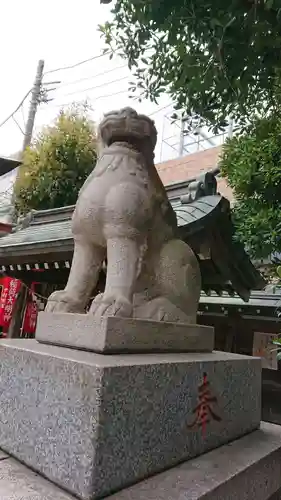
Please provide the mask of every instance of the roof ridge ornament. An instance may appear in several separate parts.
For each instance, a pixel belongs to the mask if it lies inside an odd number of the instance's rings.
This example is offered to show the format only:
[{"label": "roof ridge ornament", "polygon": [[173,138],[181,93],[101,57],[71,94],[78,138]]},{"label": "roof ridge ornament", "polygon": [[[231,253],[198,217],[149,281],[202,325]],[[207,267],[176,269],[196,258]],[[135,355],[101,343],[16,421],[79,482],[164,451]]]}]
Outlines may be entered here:
[{"label": "roof ridge ornament", "polygon": [[30,226],[34,218],[34,216],[36,212],[36,210],[31,210],[29,213],[24,216],[19,216],[17,220],[16,226],[14,230],[15,231],[23,230],[24,229]]},{"label": "roof ridge ornament", "polygon": [[195,180],[191,182],[188,186],[187,190],[187,194],[181,196],[180,200],[182,204],[187,204],[191,203],[200,198],[206,196],[210,196],[218,194],[217,191],[217,181],[215,175],[211,170],[202,174]]}]

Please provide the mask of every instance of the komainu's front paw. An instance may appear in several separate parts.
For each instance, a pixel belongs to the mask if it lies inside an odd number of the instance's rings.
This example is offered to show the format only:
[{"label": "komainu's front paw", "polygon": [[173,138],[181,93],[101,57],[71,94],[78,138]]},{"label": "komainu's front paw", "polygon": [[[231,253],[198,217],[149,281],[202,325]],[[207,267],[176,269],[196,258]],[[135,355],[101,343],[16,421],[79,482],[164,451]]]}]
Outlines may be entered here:
[{"label": "komainu's front paw", "polygon": [[103,294],[99,294],[93,301],[90,308],[89,313],[93,315],[96,319],[100,319],[102,317],[114,316],[125,317],[132,317],[133,311],[133,306],[128,300],[121,296],[106,296]]},{"label": "komainu's front paw", "polygon": [[74,301],[64,290],[59,290],[61,291],[56,291],[51,294],[46,305],[45,312],[78,313],[83,313],[85,312],[81,304]]}]

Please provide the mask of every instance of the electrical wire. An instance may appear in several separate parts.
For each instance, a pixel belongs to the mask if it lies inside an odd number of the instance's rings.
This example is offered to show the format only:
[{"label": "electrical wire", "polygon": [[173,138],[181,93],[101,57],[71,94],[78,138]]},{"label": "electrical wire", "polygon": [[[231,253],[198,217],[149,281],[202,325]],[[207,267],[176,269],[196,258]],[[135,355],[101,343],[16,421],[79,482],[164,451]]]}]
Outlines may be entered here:
[{"label": "electrical wire", "polygon": [[0,196],[7,196],[11,194],[12,194],[14,187],[14,183],[12,183],[6,190],[2,192],[0,190]]},{"label": "electrical wire", "polygon": [[[4,194],[4,195],[0,192],[0,208],[8,206],[7,205],[7,200],[10,204],[12,200],[12,196],[13,192],[12,190],[8,196],[8,194]],[[2,201],[5,203],[1,203]]]},{"label": "electrical wire", "polygon": [[64,97],[77,94],[78,93],[86,92],[100,88],[106,86],[126,80],[129,77],[127,76],[120,78],[112,81],[103,83],[89,88],[78,90],[64,94]]},{"label": "electrical wire", "polygon": [[115,71],[119,69],[122,69],[128,66],[125,64],[108,70],[106,71],[95,74],[88,77],[81,78],[77,80],[72,81],[63,83],[58,86],[57,89],[59,89],[63,87],[73,85],[80,82],[89,80],[97,77],[102,76]]},{"label": "electrical wire", "polygon": [[108,54],[100,54],[84,60],[78,62],[72,65],[60,67],[52,70],[46,71],[44,74],[44,76],[48,74],[54,73],[60,71],[69,70],[89,62],[103,57]]},{"label": "electrical wire", "polygon": [[156,114],[161,111],[173,105],[173,103],[169,103],[171,104],[167,104],[167,105],[160,108],[159,108],[148,115],[149,117],[154,115],[155,114]]},{"label": "electrical wire", "polygon": [[16,119],[14,115],[12,115],[12,118],[15,123],[21,132],[25,137],[26,134],[25,133]]},{"label": "electrical wire", "polygon": [[20,109],[24,102],[32,91],[32,87],[26,94],[15,109],[4,121],[0,123],[0,128],[8,121],[12,118],[15,113]]},{"label": "electrical wire", "polygon": [[[100,99],[112,97],[116,95],[118,95],[123,94],[128,92],[127,88],[126,90],[119,91],[115,93],[104,95],[99,96],[93,99],[93,101],[96,101]],[[56,103],[50,105],[50,106],[41,108],[42,110],[47,109],[51,107],[62,107],[69,106],[73,104],[73,102],[67,102],[69,103],[56,104]],[[78,102],[78,104],[86,101],[82,100]]]},{"label": "electrical wire", "polygon": [[[4,196],[1,192],[0,195],[0,209],[3,206],[2,201],[9,201],[10,203],[11,199],[13,193],[11,191],[10,195],[6,194]],[[6,204],[8,203],[4,203],[4,206],[8,205]]]}]

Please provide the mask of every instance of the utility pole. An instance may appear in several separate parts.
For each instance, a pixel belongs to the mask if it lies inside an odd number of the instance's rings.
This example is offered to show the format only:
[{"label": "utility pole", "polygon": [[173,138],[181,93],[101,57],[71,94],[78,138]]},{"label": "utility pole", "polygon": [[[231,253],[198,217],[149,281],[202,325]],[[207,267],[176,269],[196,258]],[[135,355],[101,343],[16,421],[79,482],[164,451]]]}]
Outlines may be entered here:
[{"label": "utility pole", "polygon": [[44,64],[44,60],[39,60],[37,68],[37,72],[31,96],[30,106],[26,125],[24,138],[23,145],[23,151],[29,146],[31,142],[35,119],[36,114],[39,101],[42,83]]}]

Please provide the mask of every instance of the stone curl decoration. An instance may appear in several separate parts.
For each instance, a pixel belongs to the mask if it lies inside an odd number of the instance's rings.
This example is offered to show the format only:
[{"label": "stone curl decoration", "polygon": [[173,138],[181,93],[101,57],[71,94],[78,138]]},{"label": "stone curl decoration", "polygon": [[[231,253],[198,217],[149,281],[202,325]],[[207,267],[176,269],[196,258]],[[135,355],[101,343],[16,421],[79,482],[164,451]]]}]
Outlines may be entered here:
[{"label": "stone curl decoration", "polygon": [[180,200],[182,204],[188,204],[193,202],[200,198],[205,196],[209,196],[217,194],[217,181],[215,176],[213,172],[206,172],[200,176],[195,180],[190,183],[187,190],[187,194],[182,196]]},{"label": "stone curl decoration", "polygon": [[98,320],[108,316],[118,316],[186,323],[195,323],[201,288],[201,278],[199,265],[196,257],[190,247],[177,237],[177,220],[154,164],[154,150],[157,138],[157,132],[152,120],[129,107],[106,114],[98,130],[102,149],[98,162],[83,186],[79,194],[72,220],[72,229],[74,241],[74,254],[68,282],[64,290],[55,292],[50,296],[45,311],[55,312],[84,313],[92,291],[95,287],[105,258],[107,258],[107,271],[105,291],[94,298],[88,313]]}]

